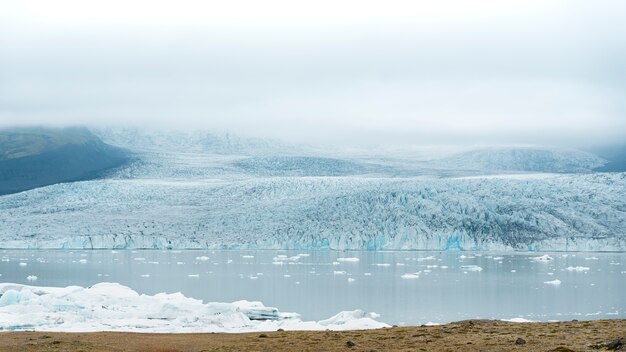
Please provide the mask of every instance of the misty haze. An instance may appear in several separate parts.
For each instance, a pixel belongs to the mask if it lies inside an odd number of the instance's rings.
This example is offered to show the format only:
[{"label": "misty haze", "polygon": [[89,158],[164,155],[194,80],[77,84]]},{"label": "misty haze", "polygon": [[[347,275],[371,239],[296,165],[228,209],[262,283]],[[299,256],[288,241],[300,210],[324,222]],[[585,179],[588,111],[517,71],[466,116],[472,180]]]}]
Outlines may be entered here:
[{"label": "misty haze", "polygon": [[[233,1],[229,2],[116,0],[106,2],[10,0],[0,4],[0,351],[28,350],[163,351],[240,350],[469,350],[621,350],[626,343],[626,103],[626,3],[619,1],[401,1]],[[160,332],[136,338],[128,332]]]}]

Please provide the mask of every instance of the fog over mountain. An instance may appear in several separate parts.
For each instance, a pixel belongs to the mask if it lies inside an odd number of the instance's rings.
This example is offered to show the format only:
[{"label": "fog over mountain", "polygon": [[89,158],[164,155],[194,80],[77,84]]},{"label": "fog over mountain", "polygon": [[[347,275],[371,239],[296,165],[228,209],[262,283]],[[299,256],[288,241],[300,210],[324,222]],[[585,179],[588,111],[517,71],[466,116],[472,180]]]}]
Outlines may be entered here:
[{"label": "fog over mountain", "polygon": [[174,128],[188,130],[228,131],[247,137],[275,138],[292,143],[343,145],[499,144],[557,145],[563,147],[585,147],[618,143],[626,139],[626,80],[626,25],[623,20],[626,4],[619,0],[583,1],[459,1],[419,2],[394,0],[383,5],[373,1],[321,1],[306,5],[277,0],[258,2],[243,0],[221,3],[186,0],[173,4],[166,1],[109,1],[99,4],[70,0],[54,1],[2,1],[0,12],[0,126],[41,124],[59,126],[73,125]]}]

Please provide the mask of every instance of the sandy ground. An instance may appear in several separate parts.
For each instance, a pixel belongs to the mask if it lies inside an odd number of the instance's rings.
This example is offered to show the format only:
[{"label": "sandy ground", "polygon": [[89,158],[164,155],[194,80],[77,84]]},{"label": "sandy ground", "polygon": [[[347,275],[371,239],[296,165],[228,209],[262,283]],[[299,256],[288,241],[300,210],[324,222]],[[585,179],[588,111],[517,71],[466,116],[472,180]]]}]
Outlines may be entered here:
[{"label": "sandy ground", "polygon": [[626,320],[610,320],[558,322],[560,323],[509,323],[497,321],[463,321],[435,327],[398,327],[382,329],[339,332],[327,331],[307,332],[301,331],[234,334],[157,334],[100,332],[96,333],[4,332],[0,332],[0,351],[129,351],[148,352],[235,351],[462,351],[581,351],[626,350],[626,329]]}]

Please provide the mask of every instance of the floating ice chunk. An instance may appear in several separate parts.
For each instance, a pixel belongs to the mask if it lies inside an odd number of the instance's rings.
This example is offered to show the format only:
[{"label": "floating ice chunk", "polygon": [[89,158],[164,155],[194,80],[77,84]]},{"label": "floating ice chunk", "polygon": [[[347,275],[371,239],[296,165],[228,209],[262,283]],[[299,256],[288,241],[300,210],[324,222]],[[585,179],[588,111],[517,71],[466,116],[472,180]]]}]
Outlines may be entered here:
[{"label": "floating ice chunk", "polygon": [[532,257],[531,260],[536,261],[543,262],[552,261],[553,259],[553,258],[546,254],[547,255],[544,255],[536,257]]},{"label": "floating ice chunk", "polygon": [[255,257],[252,255],[242,255],[241,257],[245,259],[252,259]]},{"label": "floating ice chunk", "polygon": [[398,262],[397,264],[396,262],[396,266],[405,266],[405,263],[402,263]]},{"label": "floating ice chunk", "polygon": [[148,274],[141,274],[143,275],[139,275],[144,278],[148,278],[152,275]]},{"label": "floating ice chunk", "polygon": [[27,266],[27,263],[23,262],[20,262],[19,265],[20,266],[24,267]]},{"label": "floating ice chunk", "polygon": [[39,278],[37,276],[33,275],[29,275],[28,277],[27,275],[27,280],[30,281],[35,281]]},{"label": "floating ice chunk", "polygon": [[179,261],[175,263],[178,265],[182,265],[186,263]]},{"label": "floating ice chunk", "polygon": [[426,257],[418,257],[416,260],[419,262],[424,261],[435,260],[435,257],[433,256],[430,256]]},{"label": "floating ice chunk", "polygon": [[511,273],[515,273],[518,272],[514,269],[510,270]]},{"label": "floating ice chunk", "polygon": [[353,282],[357,280],[353,278],[349,278],[346,280],[350,283],[351,283]]},{"label": "floating ice chunk", "polygon": [[227,262],[227,264],[229,264],[233,263],[233,260],[232,259],[228,259]]},{"label": "floating ice chunk", "polygon": [[547,284],[557,286],[561,284],[561,281],[559,279],[555,279],[555,280],[550,281],[546,281],[543,283]]},{"label": "floating ice chunk", "polygon": [[251,276],[250,274],[249,279],[254,280],[258,279],[258,276],[252,275]]},{"label": "floating ice chunk", "polygon": [[439,267],[442,269],[446,269],[449,267],[445,265],[443,265]]},{"label": "floating ice chunk", "polygon": [[187,276],[191,278],[199,278],[199,274],[188,274]]},{"label": "floating ice chunk", "polygon": [[567,271],[582,272],[588,271],[591,269],[588,267],[579,266],[573,267],[574,266],[570,266],[566,268]]},{"label": "floating ice chunk", "polygon": [[374,266],[385,267],[389,267],[392,265],[388,263],[378,263],[373,265],[376,265]]},{"label": "floating ice chunk", "polygon": [[548,272],[547,275],[550,276],[554,275],[554,273],[552,272]]},{"label": "floating ice chunk", "polygon": [[77,262],[84,264],[88,262],[87,259],[81,259]]},{"label": "floating ice chunk", "polygon": [[528,323],[535,322],[535,321],[519,317],[515,317],[517,318],[505,319],[501,319],[501,321],[519,323]]},{"label": "floating ice chunk", "polygon": [[333,275],[345,275],[346,273],[346,271],[333,271]]},{"label": "floating ice chunk", "polygon": [[374,320],[381,316],[375,313],[368,313],[361,310],[355,310],[353,311],[345,311],[337,314],[329,319],[323,320],[317,322],[320,326],[330,330],[348,330],[369,329],[373,329],[385,327],[390,327],[386,324]]},{"label": "floating ice chunk", "polygon": [[275,265],[282,265],[285,264],[281,261],[273,261],[272,264]]},{"label": "floating ice chunk", "polygon": [[419,279],[420,275],[420,272],[415,272],[417,273],[407,273],[402,275],[401,278],[404,279]]},{"label": "floating ice chunk", "polygon": [[207,256],[199,256],[194,259],[198,260],[203,261],[208,261],[210,258]]},{"label": "floating ice chunk", "polygon": [[285,255],[277,255],[277,256],[273,258],[273,261],[295,262],[298,262],[301,258],[301,256],[299,255],[289,257]]},{"label": "floating ice chunk", "polygon": [[331,265],[340,265],[341,263],[337,261],[335,261],[331,263],[333,264]]},{"label": "floating ice chunk", "polygon": [[340,257],[342,258],[337,258],[337,261],[340,262],[359,262],[359,258],[355,257]]},{"label": "floating ice chunk", "polygon": [[477,265],[463,265],[465,266],[460,266],[460,269],[464,271],[466,271],[479,272],[483,270],[483,268]]},{"label": "floating ice chunk", "polygon": [[283,277],[288,278],[292,277],[291,276],[290,274],[284,274]]},{"label": "floating ice chunk", "polygon": [[599,258],[595,257],[591,256],[593,257],[586,257],[585,260],[599,260]]},{"label": "floating ice chunk", "polygon": [[241,301],[230,303],[203,303],[202,301],[186,297],[180,293],[148,295],[141,295],[127,287],[112,283],[101,283],[88,288],[73,286],[63,288],[39,287],[14,284],[0,284],[0,330],[72,331],[74,332],[105,331],[165,332],[233,332],[274,331],[280,328],[287,330],[350,330],[388,327],[388,325],[374,320],[380,316],[374,313],[368,313],[358,310],[340,313],[328,319],[319,321],[302,321],[296,313],[280,313],[276,308],[266,307],[260,302]]},{"label": "floating ice chunk", "polygon": [[362,275],[366,276],[370,276],[373,274],[369,272],[366,272]]},{"label": "floating ice chunk", "polygon": [[504,259],[503,257],[493,257],[493,260],[496,261],[500,261]]},{"label": "floating ice chunk", "polygon": [[145,258],[138,257],[136,258],[132,258],[136,261],[145,261],[146,259]]},{"label": "floating ice chunk", "polygon": [[461,259],[465,259],[468,257],[464,255],[461,255],[457,258]]}]

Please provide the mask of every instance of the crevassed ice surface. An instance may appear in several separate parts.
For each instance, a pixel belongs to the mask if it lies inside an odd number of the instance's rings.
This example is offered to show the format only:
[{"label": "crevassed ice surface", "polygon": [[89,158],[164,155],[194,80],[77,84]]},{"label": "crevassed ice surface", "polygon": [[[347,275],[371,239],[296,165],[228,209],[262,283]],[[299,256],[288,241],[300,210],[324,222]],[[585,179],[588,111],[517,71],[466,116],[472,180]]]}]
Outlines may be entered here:
[{"label": "crevassed ice surface", "polygon": [[[105,141],[135,152],[136,161],[99,180],[54,185],[0,198],[0,248],[197,248],[323,249],[518,250],[626,250],[626,173],[581,173],[557,174],[553,172],[588,171],[604,162],[599,158],[584,152],[525,148],[506,150],[495,149],[441,156],[430,152],[417,157],[406,151],[380,154],[319,151],[265,141],[198,133],[178,134],[107,130],[98,132]],[[541,173],[500,173],[517,169]]]},{"label": "crevassed ice surface", "polygon": [[410,179],[389,179],[346,177],[328,178],[255,178],[226,182],[222,180],[110,179],[56,185],[7,196],[0,197],[0,233],[4,248],[262,248],[407,249],[439,250],[452,249],[591,250],[622,250],[626,248],[626,174],[589,174],[518,178]]},{"label": "crevassed ice surface", "polygon": [[[13,285],[0,285],[0,328],[33,328],[76,330],[114,329],[156,331],[251,331],[282,328],[306,329],[377,327],[379,323],[410,325],[456,321],[466,319],[522,319],[536,321],[590,319],[626,318],[626,255],[622,253],[504,253],[369,251],[278,251],[272,250],[194,251],[76,251],[0,250],[0,271],[2,281]],[[25,294],[6,293],[17,285],[52,287],[88,287],[101,282],[116,282],[130,288],[120,289],[86,291],[82,288],[66,289],[55,295],[41,297],[36,288]],[[214,316],[214,312],[222,312],[223,320]],[[252,305],[241,300],[263,302]],[[298,316],[280,312],[296,312]],[[258,319],[267,321],[263,326]]]}]

